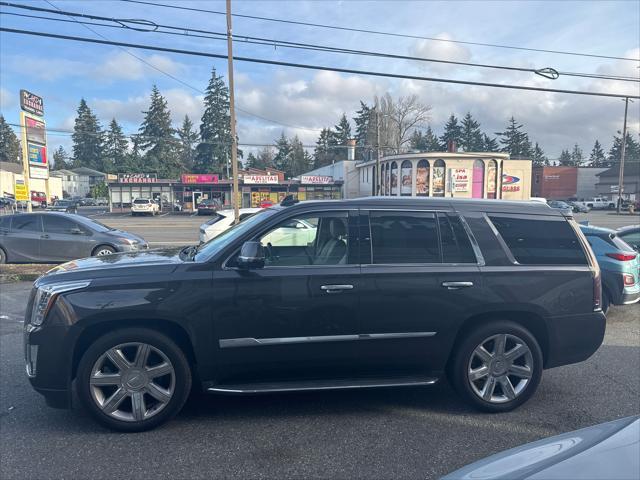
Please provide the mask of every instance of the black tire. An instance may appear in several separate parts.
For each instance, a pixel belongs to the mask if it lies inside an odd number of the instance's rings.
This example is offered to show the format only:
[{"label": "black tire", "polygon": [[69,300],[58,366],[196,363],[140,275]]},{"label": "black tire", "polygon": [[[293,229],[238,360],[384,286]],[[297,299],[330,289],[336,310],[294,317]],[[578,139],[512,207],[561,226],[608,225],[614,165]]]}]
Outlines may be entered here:
[{"label": "black tire", "polygon": [[[466,333],[463,338],[459,339],[456,343],[454,355],[448,366],[449,379],[454,388],[463,399],[478,409],[489,412],[503,412],[512,410],[527,401],[535,392],[541,379],[543,367],[543,357],[541,349],[535,338],[527,329],[516,323],[505,320],[499,320],[482,325]],[[499,403],[485,400],[472,388],[471,381],[468,376],[474,350],[486,340],[495,335],[501,334],[517,337],[528,347],[531,355],[531,375],[528,381],[514,399],[503,401]],[[503,390],[501,385],[498,390]]]},{"label": "black tire", "polygon": [[111,252],[108,254],[111,254],[116,253],[116,249],[108,245],[99,245],[93,249],[91,256],[98,256],[98,252],[103,251],[107,251]]},{"label": "black tire", "polygon": [[7,257],[6,253],[3,248],[0,247],[0,264],[6,264],[7,262]]},{"label": "black tire", "polygon": [[[109,428],[125,432],[138,432],[152,429],[168,421],[180,411],[190,394],[192,381],[191,370],[189,363],[183,351],[170,339],[161,333],[147,328],[134,328],[118,329],[99,338],[87,349],[80,362],[76,381],[79,399],[84,407],[92,416],[95,420]],[[92,395],[89,381],[94,365],[108,350],[118,345],[125,344],[131,342],[140,342],[151,346],[163,353],[169,360],[175,372],[175,381],[173,393],[170,399],[162,409],[145,420],[122,420],[106,414],[100,407]]]}]

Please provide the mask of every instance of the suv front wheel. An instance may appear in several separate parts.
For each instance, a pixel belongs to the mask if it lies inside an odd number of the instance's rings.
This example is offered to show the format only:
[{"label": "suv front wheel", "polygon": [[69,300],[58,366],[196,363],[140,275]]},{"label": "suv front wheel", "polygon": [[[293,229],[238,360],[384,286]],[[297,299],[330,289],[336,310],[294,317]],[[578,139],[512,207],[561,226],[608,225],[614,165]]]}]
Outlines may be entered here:
[{"label": "suv front wheel", "polygon": [[525,328],[515,323],[507,321],[499,321],[484,325],[469,332],[457,346],[457,350],[450,366],[449,372],[450,380],[454,387],[465,400],[480,409],[491,412],[500,412],[512,410],[525,402],[535,393],[541,378],[543,366],[543,356],[539,345],[534,336]]},{"label": "suv front wheel", "polygon": [[167,421],[180,411],[188,396],[191,388],[191,373],[189,364],[182,350],[171,340],[159,332],[142,328],[127,328],[113,331],[96,340],[83,355],[79,365],[77,380],[79,399],[96,420],[112,429],[131,432],[151,429]]}]

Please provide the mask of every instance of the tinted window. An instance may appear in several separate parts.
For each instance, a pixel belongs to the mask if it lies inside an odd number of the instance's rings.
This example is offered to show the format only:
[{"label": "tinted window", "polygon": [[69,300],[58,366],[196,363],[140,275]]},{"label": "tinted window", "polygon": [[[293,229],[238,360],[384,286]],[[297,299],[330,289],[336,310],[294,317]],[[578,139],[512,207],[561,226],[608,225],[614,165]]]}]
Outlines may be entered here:
[{"label": "tinted window", "polygon": [[136,204],[146,204],[151,203],[151,201],[147,199],[135,199],[133,203]]},{"label": "tinted window", "polygon": [[633,232],[625,234],[620,235],[618,236],[624,240],[624,241],[630,245],[634,246],[639,246],[640,244],[640,232]]},{"label": "tinted window", "polygon": [[11,217],[9,216],[1,216],[0,219],[0,231],[6,232],[10,229]]},{"label": "tinted window", "polygon": [[66,218],[55,215],[45,215],[43,218],[43,228],[46,233],[59,234],[71,234],[71,230],[75,229],[80,227],[76,223]]},{"label": "tinted window", "polygon": [[16,233],[23,232],[41,232],[40,215],[34,215],[26,214],[24,215],[20,215],[13,217],[11,230]]},{"label": "tinted window", "polygon": [[491,220],[511,251],[516,260],[521,264],[534,265],[586,265],[587,261],[579,241],[569,223],[563,220],[557,220],[539,219],[534,217],[526,218],[520,218],[489,216]]},{"label": "tinted window", "polygon": [[448,263],[477,263],[477,259],[473,250],[470,240],[459,216],[440,213],[438,214],[443,258],[443,262]]},{"label": "tinted window", "polygon": [[434,214],[418,212],[411,213],[397,212],[370,212],[370,219],[372,250],[372,263],[377,264],[410,263],[437,263],[441,261],[438,239],[436,221]]}]

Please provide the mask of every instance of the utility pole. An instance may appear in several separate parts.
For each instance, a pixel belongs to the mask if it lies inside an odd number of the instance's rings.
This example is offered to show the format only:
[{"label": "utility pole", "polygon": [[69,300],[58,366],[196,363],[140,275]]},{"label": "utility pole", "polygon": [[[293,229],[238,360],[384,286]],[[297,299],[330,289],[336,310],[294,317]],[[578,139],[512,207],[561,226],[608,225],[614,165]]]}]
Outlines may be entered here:
[{"label": "utility pole", "polygon": [[234,78],[232,40],[232,27],[231,4],[231,0],[226,0],[227,39],[228,53],[228,74],[230,98],[230,114],[232,145],[231,157],[233,182],[232,195],[232,203],[234,210],[234,223],[239,223],[239,204],[238,206],[239,195],[237,157],[236,119],[234,97]]},{"label": "utility pole", "polygon": [[622,139],[621,156],[619,168],[618,192],[617,209],[617,213],[620,214],[621,210],[622,202],[622,198],[624,187],[624,165],[626,149],[626,140],[627,122],[627,118],[629,98],[627,97],[624,99],[625,103],[624,119],[623,126]]},{"label": "utility pole", "polygon": [[377,175],[376,182],[376,195],[380,195],[381,191],[382,179],[382,175],[380,171],[380,123],[379,108],[377,104],[376,106],[376,135],[376,168]]}]

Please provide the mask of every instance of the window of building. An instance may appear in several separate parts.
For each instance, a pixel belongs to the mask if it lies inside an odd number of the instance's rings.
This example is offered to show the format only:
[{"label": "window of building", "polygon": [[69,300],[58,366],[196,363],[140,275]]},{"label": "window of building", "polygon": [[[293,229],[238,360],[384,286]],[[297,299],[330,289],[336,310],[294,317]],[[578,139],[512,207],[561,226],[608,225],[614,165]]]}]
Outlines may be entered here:
[{"label": "window of building", "polygon": [[437,197],[445,197],[445,187],[446,189],[445,178],[446,165],[443,159],[439,159],[434,162],[432,176],[433,174],[432,185],[432,196]]},{"label": "window of building", "polygon": [[315,214],[287,219],[260,237],[260,241],[266,251],[266,266],[332,265],[338,265],[347,264],[349,255],[348,222],[347,212],[328,212],[320,214]]},{"label": "window of building", "polygon": [[41,215],[26,214],[24,215],[20,215],[14,216],[12,220],[12,224],[11,228],[12,232],[42,232],[41,222],[40,219]]},{"label": "window of building", "polygon": [[403,212],[375,211],[370,213],[371,242],[372,246],[372,263],[377,264],[438,263],[441,261],[435,214],[426,212],[417,212],[407,213]]},{"label": "window of building", "polygon": [[449,215],[439,212],[438,217],[443,258],[443,263],[477,263],[477,259],[472,246],[468,235],[462,223],[462,221],[458,215]]},{"label": "window of building", "polygon": [[490,215],[489,218],[504,240],[514,257],[519,263],[527,265],[586,265],[587,261],[581,245],[574,231],[567,221],[561,220],[540,219],[535,217],[520,217],[496,216]]}]

